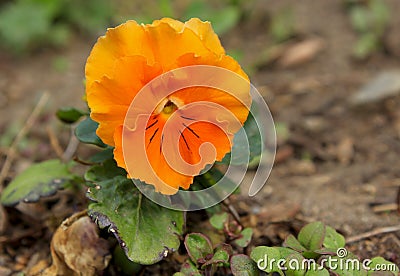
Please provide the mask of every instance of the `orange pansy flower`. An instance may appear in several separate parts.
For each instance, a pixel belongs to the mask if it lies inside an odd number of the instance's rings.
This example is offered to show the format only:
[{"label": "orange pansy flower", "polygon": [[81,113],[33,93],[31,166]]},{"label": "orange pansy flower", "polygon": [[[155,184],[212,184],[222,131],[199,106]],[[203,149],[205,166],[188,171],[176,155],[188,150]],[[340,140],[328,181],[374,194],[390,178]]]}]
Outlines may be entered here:
[{"label": "orange pansy flower", "polygon": [[[184,23],[166,17],[147,25],[141,25],[132,20],[108,30],[105,36],[99,38],[92,50],[86,64],[86,94],[92,118],[100,124],[97,133],[104,143],[114,147],[114,157],[119,166],[126,169],[130,177],[155,186],[156,190],[164,194],[175,194],[180,187],[188,189],[194,178],[206,165],[221,159],[231,150],[233,135],[242,126],[248,115],[251,102],[250,87],[247,76],[236,61],[226,54],[217,36],[213,31],[209,22],[203,22],[195,18]],[[197,65],[213,66],[226,69],[246,80],[246,85],[234,88],[229,93],[213,87],[185,87],[163,97],[161,89],[145,90],[146,85],[163,74],[172,70]],[[131,104],[143,88],[143,108],[130,109]],[[236,118],[236,122],[217,107],[222,107]],[[125,120],[128,113],[134,124],[127,126]],[[142,146],[146,159],[134,150]],[[214,145],[214,150],[202,146],[205,142]],[[219,80],[228,84],[230,80]],[[190,80],[190,76],[180,77]],[[212,104],[202,106],[202,102]],[[148,115],[144,121],[142,114]]]}]

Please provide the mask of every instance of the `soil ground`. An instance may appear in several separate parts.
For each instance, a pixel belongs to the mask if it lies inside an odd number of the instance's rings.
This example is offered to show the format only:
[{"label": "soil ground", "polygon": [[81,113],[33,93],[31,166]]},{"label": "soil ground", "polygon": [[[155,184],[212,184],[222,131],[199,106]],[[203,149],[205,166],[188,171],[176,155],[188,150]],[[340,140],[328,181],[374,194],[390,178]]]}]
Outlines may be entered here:
[{"label": "soil ground", "polygon": [[[400,57],[388,49],[377,53],[362,62],[352,58],[352,50],[358,36],[352,29],[341,1],[295,1],[283,0],[279,1],[269,1],[267,6],[260,1],[259,8],[252,12],[249,19],[222,38],[223,45],[228,49],[240,49],[244,55],[241,62],[245,68],[252,68],[251,79],[267,101],[278,128],[278,147],[276,161],[266,186],[254,199],[245,197],[246,191],[231,200],[247,224],[256,227],[254,244],[279,244],[287,233],[294,232],[306,222],[320,220],[337,229],[347,237],[353,237],[372,230],[400,224],[400,215],[391,207],[379,213],[373,206],[395,206],[400,186],[400,94],[363,105],[354,106],[350,102],[350,97],[379,73],[400,68]],[[0,128],[3,142],[0,154],[0,165],[4,160],[7,149],[7,143],[24,123],[41,95],[47,90],[51,95],[44,114],[28,134],[8,175],[7,182],[31,163],[56,156],[49,139],[48,126],[61,135],[59,139],[63,148],[67,145],[69,132],[51,115],[59,108],[66,105],[84,107],[83,96],[84,63],[94,41],[77,37],[63,50],[44,49],[32,56],[21,59],[15,59],[5,53],[0,54]],[[67,215],[82,208],[82,199],[72,199],[67,193],[65,201],[57,200],[51,207],[65,208],[63,218],[52,209],[52,215],[44,215],[34,208],[30,211],[6,209],[10,222],[0,238],[0,268],[15,273],[49,257],[49,245],[52,232]],[[264,64],[256,68],[252,67],[262,50],[273,44],[266,28],[266,20],[262,14],[271,14],[288,5],[293,11],[296,33],[293,44],[317,37],[322,41],[320,50],[296,66],[281,66],[279,62]],[[369,258],[380,255],[400,265],[400,232],[380,234],[349,244],[349,248],[360,257]],[[386,2],[392,12],[389,37],[400,37],[400,17],[396,17],[396,11],[400,12],[400,2],[392,0]],[[59,60],[66,61],[65,68],[55,68]],[[19,216],[14,220],[22,225],[13,224],[12,216]]]}]

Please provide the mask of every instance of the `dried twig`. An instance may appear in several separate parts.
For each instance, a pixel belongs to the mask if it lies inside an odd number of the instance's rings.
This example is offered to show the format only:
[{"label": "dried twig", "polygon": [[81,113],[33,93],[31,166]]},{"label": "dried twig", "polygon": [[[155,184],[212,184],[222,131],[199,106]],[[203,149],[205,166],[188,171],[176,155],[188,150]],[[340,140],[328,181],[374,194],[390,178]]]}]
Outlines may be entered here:
[{"label": "dried twig", "polygon": [[79,144],[79,142],[76,137],[75,137],[73,128],[71,128],[71,134],[69,142],[65,150],[65,152],[62,148],[57,137],[54,132],[50,127],[49,128],[48,126],[47,131],[50,141],[52,147],[55,152],[60,159],[66,162],[71,160],[76,151]]},{"label": "dried twig", "polygon": [[389,233],[394,232],[400,231],[400,225],[396,225],[398,226],[393,226],[377,228],[377,229],[367,232],[357,235],[351,237],[346,239],[346,244],[354,243],[355,242],[374,236],[381,234]]},{"label": "dried twig", "polygon": [[51,146],[59,158],[65,162],[70,161],[74,155],[77,149],[79,144],[79,140],[75,137],[74,128],[71,127],[71,132],[68,144],[65,150],[65,151],[62,149],[59,141],[52,128],[48,127],[47,129],[47,133],[49,137]]},{"label": "dried twig", "polygon": [[82,160],[77,156],[76,155],[73,159],[74,161],[83,165],[86,165],[91,166],[95,164],[96,163],[90,162],[89,162]]},{"label": "dried twig", "polygon": [[397,210],[398,206],[398,204],[394,203],[388,203],[386,204],[382,204],[372,207],[372,210],[376,213],[391,211],[393,211]]},{"label": "dried twig", "polygon": [[225,199],[222,203],[227,209],[230,214],[231,214],[234,219],[239,225],[243,227],[242,223],[241,223],[239,215],[236,210],[230,203],[229,199]]},{"label": "dried twig", "polygon": [[47,102],[50,96],[48,92],[42,94],[40,99],[35,107],[27,119],[25,124],[16,136],[13,142],[8,150],[4,164],[0,173],[0,194],[3,188],[3,183],[8,173],[14,159],[16,155],[18,145],[26,134],[30,129],[33,125],[37,119],[37,118]]},{"label": "dried twig", "polygon": [[62,158],[63,154],[63,151],[58,139],[54,132],[54,131],[51,127],[47,127],[46,129],[50,142],[51,145],[56,154],[59,158]]},{"label": "dried twig", "polygon": [[71,128],[70,140],[69,141],[68,145],[63,154],[62,157],[63,160],[67,161],[71,160],[75,153],[79,144],[79,140],[76,137],[74,133],[74,128]]}]

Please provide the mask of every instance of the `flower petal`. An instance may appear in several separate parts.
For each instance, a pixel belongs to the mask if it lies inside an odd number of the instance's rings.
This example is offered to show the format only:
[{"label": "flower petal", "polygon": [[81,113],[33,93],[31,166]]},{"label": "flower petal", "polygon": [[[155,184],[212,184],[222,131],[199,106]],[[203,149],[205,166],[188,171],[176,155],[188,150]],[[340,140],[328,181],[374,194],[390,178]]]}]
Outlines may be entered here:
[{"label": "flower petal", "polygon": [[[115,137],[115,144],[114,157],[118,165],[126,169],[129,173],[129,177],[141,180],[141,181],[154,186],[156,191],[166,194],[171,195],[176,193],[180,187],[187,189],[193,181],[193,176],[187,176],[179,173],[168,165],[160,149],[162,138],[161,130],[162,122],[160,124],[145,134],[145,142],[146,148],[143,152],[143,131],[138,128],[134,130],[124,129],[122,125],[116,128]],[[126,139],[130,142],[123,143],[122,139]]]},{"label": "flower petal", "polygon": [[202,22],[197,19],[192,19],[184,24],[176,20],[165,18],[156,21],[152,24],[140,25],[135,21],[131,20],[114,28],[109,28],[104,36],[100,37],[93,48],[87,61],[85,71],[87,88],[89,89],[95,80],[100,80],[102,76],[112,76],[115,65],[115,61],[122,57],[139,55],[145,57],[148,63],[151,64],[158,61],[167,71],[173,68],[177,58],[188,52],[198,55],[202,55],[208,52],[213,52],[217,54],[224,54],[224,50],[221,45],[217,36],[212,30],[211,25],[207,22]]},{"label": "flower petal", "polygon": [[[226,132],[216,125],[211,123],[205,122],[196,122],[187,127],[182,133],[180,141],[179,140],[180,152],[183,159],[190,164],[196,164],[201,162],[202,157],[200,154],[200,148],[204,143],[208,143],[212,144],[216,151],[216,157],[214,161],[221,161],[226,154],[230,151],[231,147],[231,142],[232,136],[227,136]],[[203,157],[208,156],[207,152],[203,151]],[[210,165],[212,163],[206,162]]]},{"label": "flower petal", "polygon": [[199,101],[212,102],[222,106],[226,108],[234,114],[242,124],[246,121],[251,104],[250,87],[250,83],[248,77],[234,59],[228,56],[222,56],[218,58],[214,55],[208,55],[196,57],[191,54],[187,54],[180,57],[178,63],[180,67],[196,65],[207,65],[220,67],[228,70],[236,74],[220,74],[218,70],[215,70],[214,80],[205,79],[201,82],[207,85],[207,83],[215,87],[224,88],[224,91],[217,89],[203,86],[199,87],[192,87],[180,90],[174,93],[173,96],[178,98],[185,104],[187,104]]},{"label": "flower petal", "polygon": [[180,22],[180,21],[169,18],[164,18],[155,22],[166,22],[178,32],[182,32],[185,27],[193,31],[203,42],[206,47],[214,53],[221,55],[225,54],[225,50],[222,46],[218,37],[213,30],[211,25],[209,21],[204,22],[197,18],[192,18],[188,21],[184,23]]},{"label": "flower petal", "polygon": [[[205,166],[223,158],[231,149],[234,134],[242,125],[247,118],[251,102],[249,81],[247,76],[235,60],[227,56],[209,22],[203,22],[198,19],[192,19],[184,23],[168,18],[164,18],[147,25],[139,25],[134,20],[108,30],[105,36],[99,38],[88,59],[85,70],[87,83],[86,88],[87,98],[93,120],[99,122],[98,135],[105,143],[115,147],[114,158],[120,167],[126,168],[129,176],[154,185],[156,190],[164,194],[175,194],[180,187],[187,189],[193,181],[194,176],[199,174]],[[199,86],[190,88],[194,76],[188,71],[170,72],[171,70],[192,65],[208,65],[226,69],[229,75],[209,74],[196,74],[195,80],[201,83],[210,83],[210,87]],[[159,82],[146,86],[151,80],[167,72],[172,73],[162,77]],[[165,105],[169,102],[176,106],[173,112],[164,112]],[[140,104],[129,109],[133,101]],[[165,93],[175,91],[170,96]]]},{"label": "flower petal", "polygon": [[100,37],[94,46],[87,60],[85,69],[86,81],[86,88],[89,89],[95,80],[100,80],[102,76],[112,77],[115,66],[115,61],[124,56],[133,56],[138,55],[146,57],[150,61],[154,61],[151,49],[146,41],[147,41],[146,35],[142,26],[132,20],[113,28],[109,28],[104,36]]},{"label": "flower petal", "polygon": [[114,129],[118,126],[123,124],[127,111],[134,98],[141,88],[155,77],[161,74],[161,70],[158,65],[151,66],[147,65],[145,59],[139,56],[121,58],[116,61],[116,66],[112,78],[104,76],[100,80],[93,83],[87,94],[88,103],[91,110],[91,115],[92,119],[100,123],[97,133],[104,143],[114,146]]},{"label": "flower petal", "polygon": [[213,30],[211,25],[210,22],[203,22],[199,19],[197,18],[193,18],[186,22],[185,21],[185,26],[189,28],[195,32],[210,50],[215,53],[219,55],[225,54],[225,50],[222,46],[218,37]]},{"label": "flower petal", "polygon": [[157,24],[147,25],[146,30],[148,42],[152,50],[153,54],[161,65],[165,72],[177,67],[176,62],[179,57],[189,52],[200,56],[208,54],[211,51],[205,45],[198,35],[189,28],[184,28],[179,32],[166,22],[161,21]]}]

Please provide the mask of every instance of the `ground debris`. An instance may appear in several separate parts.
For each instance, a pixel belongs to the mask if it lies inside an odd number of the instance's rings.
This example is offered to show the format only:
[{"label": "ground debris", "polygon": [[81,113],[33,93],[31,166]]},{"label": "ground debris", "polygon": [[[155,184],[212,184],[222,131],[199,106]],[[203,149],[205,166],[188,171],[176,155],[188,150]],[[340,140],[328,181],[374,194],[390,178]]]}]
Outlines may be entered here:
[{"label": "ground debris", "polygon": [[345,138],[342,138],[338,145],[336,147],[337,158],[339,162],[346,165],[349,164],[354,155],[354,142],[352,138],[348,137],[343,137]]},{"label": "ground debris", "polygon": [[12,274],[12,270],[6,267],[0,266],[0,275],[5,276],[7,276]]},{"label": "ground debris", "polygon": [[365,104],[378,101],[396,95],[400,93],[400,70],[391,70],[389,71],[384,71],[380,73],[376,76],[370,81],[365,84],[357,93],[350,98],[350,102],[355,105]]},{"label": "ground debris", "polygon": [[0,205],[0,234],[4,233],[5,229],[6,230],[8,223],[7,217],[7,213],[5,212],[4,207]]},{"label": "ground debris", "polygon": [[295,44],[289,47],[283,55],[278,61],[279,66],[283,68],[287,68],[301,65],[314,59],[319,52],[325,47],[325,41],[320,38],[316,37],[314,38],[310,38]]},{"label": "ground debris", "polygon": [[[107,267],[111,257],[109,249],[109,245],[107,241],[99,237],[98,228],[85,213],[77,213],[63,222],[54,234],[51,244],[51,255],[53,260],[52,265],[37,275],[49,276],[52,275],[96,275]],[[40,266],[44,264],[39,262]],[[36,270],[36,265],[33,269]]]}]

